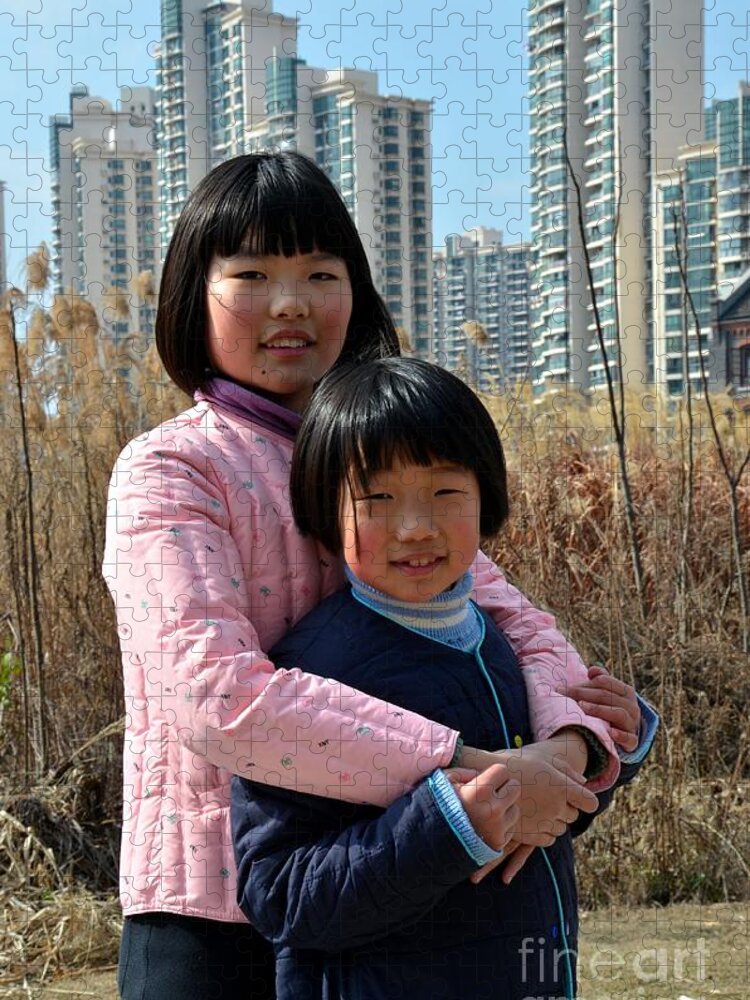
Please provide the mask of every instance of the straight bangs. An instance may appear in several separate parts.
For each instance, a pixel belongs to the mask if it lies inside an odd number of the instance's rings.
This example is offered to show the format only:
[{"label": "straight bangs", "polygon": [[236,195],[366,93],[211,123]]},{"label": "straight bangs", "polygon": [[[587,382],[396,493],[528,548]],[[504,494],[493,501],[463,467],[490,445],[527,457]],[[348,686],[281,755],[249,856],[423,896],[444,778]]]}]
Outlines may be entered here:
[{"label": "straight bangs", "polygon": [[242,253],[255,256],[280,255],[287,257],[315,252],[327,253],[345,259],[351,278],[362,269],[357,257],[361,251],[359,238],[345,205],[331,184],[323,184],[314,172],[300,171],[300,162],[288,164],[279,158],[259,160],[255,177],[248,171],[233,190],[227,192],[218,207],[215,230],[210,235],[211,251],[223,257],[232,257]]},{"label": "straight bangs", "polygon": [[333,255],[344,261],[352,288],[352,312],[339,361],[363,362],[399,354],[399,340],[393,321],[373,282],[366,252],[342,197],[326,174],[311,160],[297,152],[248,154],[220,163],[194,188],[176,224],[164,262],[155,328],[156,344],[165,369],[176,384],[191,396],[214,376],[206,345],[206,274],[215,255],[229,259],[240,254],[292,256],[314,252]]},{"label": "straight bangs", "polygon": [[[368,489],[372,478],[393,468],[395,463],[428,467],[437,462],[466,467],[465,449],[461,449],[448,433],[441,433],[445,428],[432,428],[427,429],[407,418],[401,427],[395,426],[395,421],[373,421],[360,427],[360,436],[354,439],[349,438],[339,442],[350,488]],[[383,423],[380,429],[375,425],[379,422]]]},{"label": "straight bangs", "polygon": [[342,550],[340,520],[346,487],[353,493],[366,490],[374,475],[393,468],[394,461],[426,467],[435,462],[455,465],[476,474],[481,494],[480,532],[486,539],[496,533],[509,513],[505,464],[500,438],[489,414],[475,394],[453,374],[422,360],[391,357],[363,363],[338,365],[326,375],[314,392],[297,437],[290,478],[290,493],[294,518],[301,533],[315,538],[336,554]]}]

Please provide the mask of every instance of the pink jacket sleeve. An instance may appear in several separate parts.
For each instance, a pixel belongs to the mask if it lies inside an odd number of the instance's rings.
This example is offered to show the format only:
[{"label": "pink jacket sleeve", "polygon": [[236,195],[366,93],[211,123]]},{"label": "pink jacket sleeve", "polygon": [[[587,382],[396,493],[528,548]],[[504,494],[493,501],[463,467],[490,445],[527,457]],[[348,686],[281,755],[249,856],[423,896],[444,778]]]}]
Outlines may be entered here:
[{"label": "pink jacket sleeve", "polygon": [[618,777],[620,768],[619,757],[606,723],[602,720],[584,715],[576,701],[559,692],[567,686],[587,680],[587,671],[576,651],[557,630],[554,617],[534,607],[516,588],[509,584],[495,564],[480,552],[474,567],[476,602],[491,615],[513,646],[523,673],[528,695],[532,729],[536,740],[544,740],[566,726],[576,726],[589,730],[598,738],[608,754],[608,764],[604,772],[589,782],[588,786],[594,793],[611,787]]},{"label": "pink jacket sleeve", "polygon": [[250,616],[252,603],[243,577],[249,555],[238,552],[220,487],[195,465],[173,463],[165,476],[159,452],[131,445],[118,460],[110,485],[103,573],[115,603],[124,670],[128,737],[146,744],[175,738],[195,754],[230,772],[320,795],[387,806],[438,767],[449,765],[458,733],[335,682],[296,670],[276,671],[261,647]]}]

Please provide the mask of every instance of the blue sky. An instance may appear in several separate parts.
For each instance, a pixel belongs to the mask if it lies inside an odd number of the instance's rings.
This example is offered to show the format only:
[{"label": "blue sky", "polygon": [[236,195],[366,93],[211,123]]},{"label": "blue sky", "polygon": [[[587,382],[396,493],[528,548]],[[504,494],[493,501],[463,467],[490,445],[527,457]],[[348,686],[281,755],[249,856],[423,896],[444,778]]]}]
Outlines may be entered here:
[{"label": "blue sky", "polygon": [[[379,71],[381,91],[434,100],[433,161],[435,242],[478,223],[502,229],[508,243],[528,234],[525,73],[524,4],[521,0],[458,0],[430,6],[422,0],[301,0],[275,0],[275,11],[300,17],[298,54],[310,64],[327,67],[352,66]],[[9,186],[5,201],[9,280],[19,282],[22,262],[29,250],[50,237],[49,117],[68,110],[70,86],[84,82],[92,94],[115,101],[120,87],[153,83],[153,49],[159,33],[158,0],[8,0],[14,9],[0,12],[0,177]],[[739,81],[750,77],[750,20],[746,0],[708,0],[705,11],[706,97],[735,95]]]}]

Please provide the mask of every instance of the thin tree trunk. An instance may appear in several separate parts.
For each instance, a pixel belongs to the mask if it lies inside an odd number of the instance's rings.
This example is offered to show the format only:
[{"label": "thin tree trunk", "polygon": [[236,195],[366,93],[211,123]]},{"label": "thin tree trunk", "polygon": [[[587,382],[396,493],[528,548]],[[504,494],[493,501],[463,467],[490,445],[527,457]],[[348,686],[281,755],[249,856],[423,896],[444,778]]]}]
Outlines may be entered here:
[{"label": "thin tree trunk", "polygon": [[[687,438],[681,433],[681,448],[684,458],[683,462],[682,495],[680,499],[680,507],[682,519],[677,588],[678,637],[684,645],[688,640],[690,615],[688,606],[690,585],[689,551],[692,532],[694,481],[694,429],[692,385],[689,375],[688,300],[683,292],[682,299],[682,357],[687,423]],[[685,268],[687,251],[686,222],[683,214],[678,221],[677,213],[672,209],[675,256]]]},{"label": "thin tree trunk", "polygon": [[28,785],[31,772],[31,711],[32,701],[31,680],[29,676],[28,661],[23,621],[22,592],[17,570],[19,562],[13,513],[7,509],[5,517],[5,532],[11,589],[13,596],[14,610],[18,627],[18,650],[20,658],[23,717],[23,766],[24,784]]},{"label": "thin tree trunk", "polygon": [[[744,572],[742,544],[740,525],[738,489],[741,478],[750,461],[750,448],[746,453],[736,474],[734,472],[722,440],[709,390],[709,385],[703,353],[702,327],[687,279],[686,269],[678,255],[678,262],[681,284],[691,312],[696,332],[701,383],[713,439],[723,472],[728,483],[730,496],[730,526],[732,541],[732,561],[735,567],[735,580],[739,594],[741,640],[743,652],[750,652],[750,624],[748,590],[748,583]],[[685,215],[684,195],[681,201],[683,219]],[[689,378],[689,370],[685,374]]]},{"label": "thin tree trunk", "polygon": [[34,506],[34,484],[24,400],[19,349],[16,336],[15,310],[9,306],[9,327],[13,350],[15,382],[19,408],[25,482],[24,503],[27,515],[25,555],[29,581],[28,591],[32,638],[37,689],[34,707],[37,762],[36,770],[39,775],[46,773],[48,766],[46,714],[45,668],[39,597],[39,580],[35,533]]},{"label": "thin tree trunk", "polygon": [[[575,188],[578,227],[583,249],[587,280],[591,295],[597,338],[603,361],[609,407],[615,437],[623,496],[626,525],[633,572],[641,617],[645,622],[646,614],[644,575],[636,519],[636,514],[628,470],[626,440],[618,408],[609,362],[609,354],[606,346],[591,265],[591,260],[583,212],[583,198],[581,188],[570,158],[567,140],[567,126],[565,122],[562,133],[563,149],[567,169]],[[619,356],[617,362],[622,380],[622,362]]]}]

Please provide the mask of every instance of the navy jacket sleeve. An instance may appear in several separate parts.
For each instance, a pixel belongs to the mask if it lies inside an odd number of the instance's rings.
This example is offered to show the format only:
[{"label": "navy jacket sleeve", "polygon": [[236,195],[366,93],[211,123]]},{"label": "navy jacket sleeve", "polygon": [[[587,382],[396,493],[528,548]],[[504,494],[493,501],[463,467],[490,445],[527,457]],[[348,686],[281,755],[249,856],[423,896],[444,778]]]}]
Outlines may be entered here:
[{"label": "navy jacket sleeve", "polygon": [[605,791],[597,794],[599,804],[595,812],[590,814],[580,813],[578,819],[571,824],[570,830],[573,837],[579,836],[589,828],[594,819],[607,809],[613,798],[615,791],[620,787],[629,783],[636,777],[652,748],[654,740],[660,724],[660,720],[654,709],[638,696],[642,715],[642,734],[641,743],[637,749],[631,753],[621,755],[621,770],[617,781],[612,787]]},{"label": "navy jacket sleeve", "polygon": [[[426,781],[383,811],[262,785],[234,778],[232,798],[233,833],[238,874],[238,903],[250,922],[275,945],[336,952],[370,942],[412,922],[431,910],[454,885],[465,881],[477,868],[439,810]],[[368,817],[356,819],[364,810]]]}]

